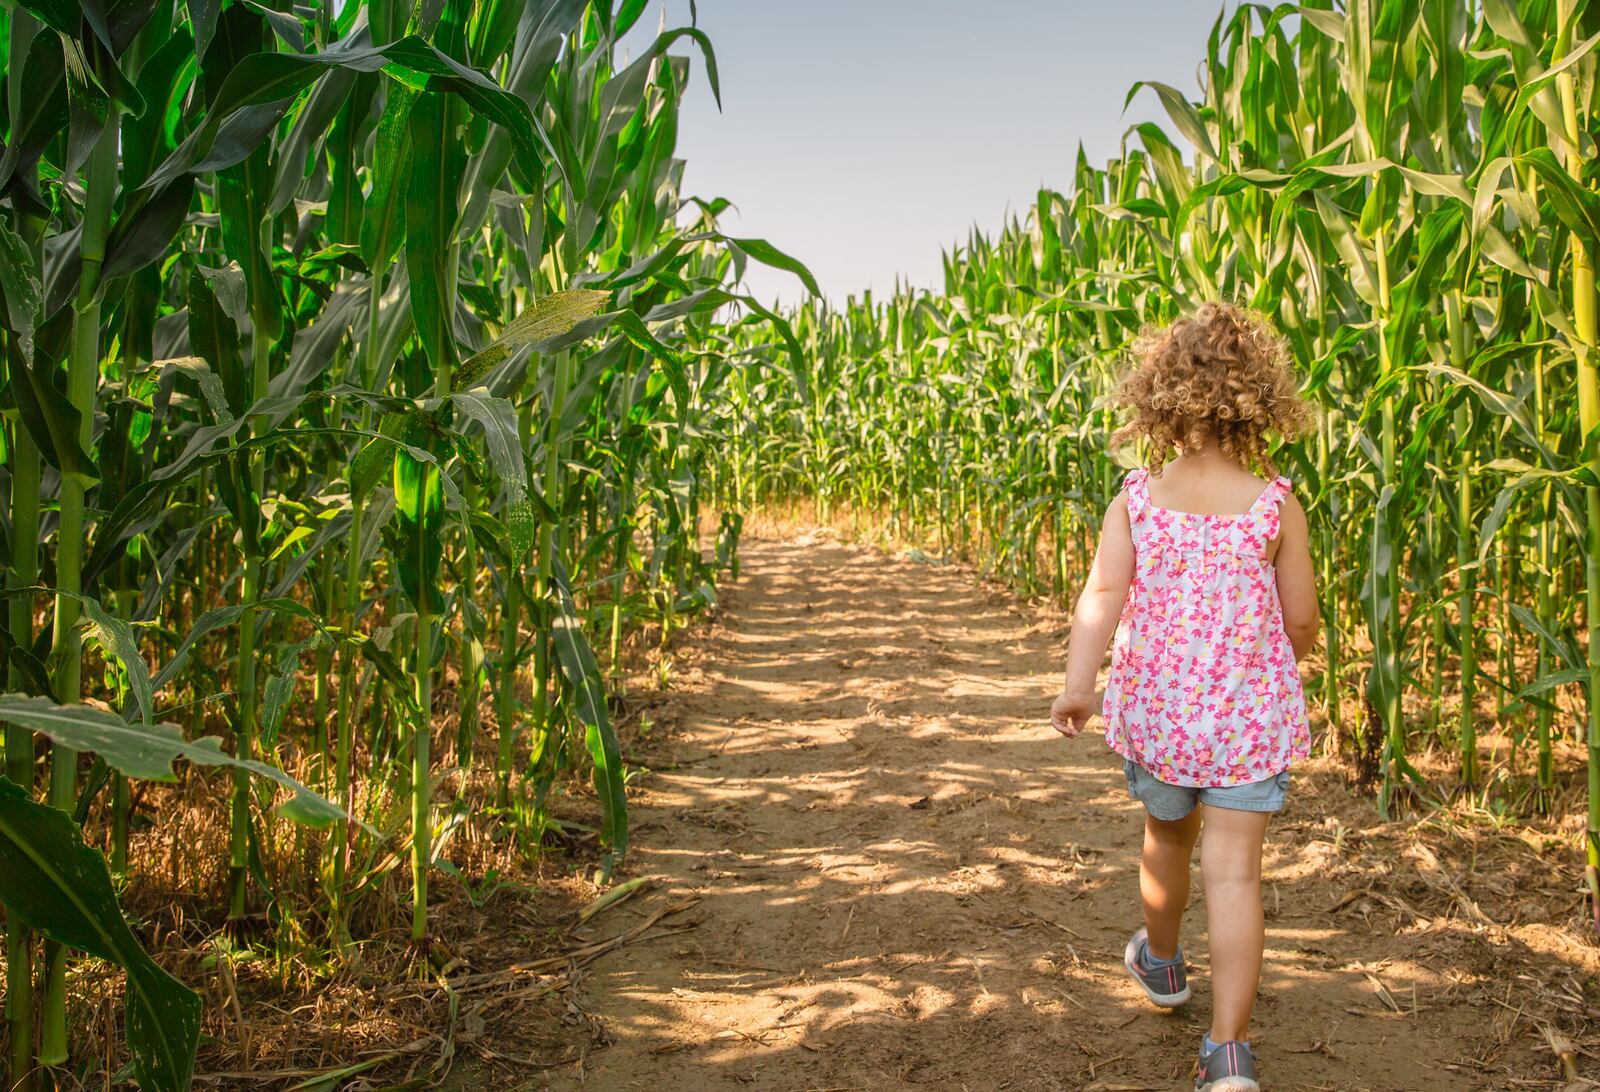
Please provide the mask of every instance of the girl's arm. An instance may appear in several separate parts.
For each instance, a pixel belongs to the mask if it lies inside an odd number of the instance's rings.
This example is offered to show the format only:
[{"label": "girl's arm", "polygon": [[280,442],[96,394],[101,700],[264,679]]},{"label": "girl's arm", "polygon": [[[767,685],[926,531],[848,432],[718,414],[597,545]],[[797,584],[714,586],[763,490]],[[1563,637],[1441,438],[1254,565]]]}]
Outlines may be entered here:
[{"label": "girl's arm", "polygon": [[1320,626],[1319,607],[1316,590],[1314,568],[1309,549],[1309,534],[1306,516],[1297,499],[1291,495],[1286,498],[1280,509],[1280,538],[1274,561],[1277,587],[1281,604],[1285,629],[1298,662],[1315,646]]},{"label": "girl's arm", "polygon": [[1119,621],[1133,579],[1135,560],[1126,496],[1120,493],[1108,508],[1103,522],[1095,558],[1085,585],[1077,602],[1070,631],[1064,687],[1052,706],[1052,725],[1066,737],[1076,735],[1100,706],[1096,685],[1098,670]]}]

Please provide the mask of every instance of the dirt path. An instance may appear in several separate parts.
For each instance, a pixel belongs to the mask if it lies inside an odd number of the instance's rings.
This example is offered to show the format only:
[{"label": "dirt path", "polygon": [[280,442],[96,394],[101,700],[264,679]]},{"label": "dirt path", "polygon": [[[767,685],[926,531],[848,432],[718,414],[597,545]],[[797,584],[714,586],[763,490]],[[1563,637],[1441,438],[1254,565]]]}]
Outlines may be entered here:
[{"label": "dirt path", "polygon": [[[696,928],[638,943],[593,965],[577,989],[582,1008],[603,1021],[605,1043],[579,1067],[547,1076],[552,1088],[699,1092],[724,1086],[766,1089],[1189,1089],[1196,1045],[1210,1010],[1199,881],[1186,935],[1196,997],[1175,1014],[1146,1005],[1120,969],[1122,945],[1135,924],[1140,811],[1127,797],[1119,763],[1094,733],[1065,743],[1043,722],[1065,645],[1062,627],[959,570],[808,537],[745,542],[742,577],[726,596],[722,617],[693,647],[643,761],[655,768],[635,800],[631,872],[660,877],[654,892],[605,913],[596,932],[611,935],[676,899],[700,900],[671,920]],[[1254,1038],[1270,1089],[1430,1089],[1558,1087],[1553,1081],[1500,1081],[1536,1065],[1535,1033],[1475,993],[1498,987],[1451,954],[1449,929],[1410,937],[1386,923],[1381,899],[1350,879],[1353,835],[1342,840],[1309,775],[1268,838],[1268,960]],[[1555,1076],[1548,1051],[1537,1070]]]}]

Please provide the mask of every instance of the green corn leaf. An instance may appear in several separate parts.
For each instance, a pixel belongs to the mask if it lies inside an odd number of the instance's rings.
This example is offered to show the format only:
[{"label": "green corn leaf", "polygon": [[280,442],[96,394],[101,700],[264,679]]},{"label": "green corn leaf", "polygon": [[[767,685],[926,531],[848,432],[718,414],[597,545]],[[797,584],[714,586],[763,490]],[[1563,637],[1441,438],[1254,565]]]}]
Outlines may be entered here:
[{"label": "green corn leaf", "polygon": [[45,25],[59,34],[77,38],[80,31],[80,22],[83,17],[83,10],[80,4],[74,3],[69,0],[19,0],[19,5]]},{"label": "green corn leaf", "polygon": [[1342,210],[1322,192],[1318,191],[1313,196],[1317,210],[1343,262],[1352,287],[1363,302],[1374,308],[1378,307],[1379,297],[1376,274],[1357,238],[1353,226]]},{"label": "green corn leaf", "polygon": [[1588,683],[1590,673],[1586,666],[1568,668],[1542,676],[1520,689],[1515,697],[1520,700],[1546,693],[1562,686]]},{"label": "green corn leaf", "polygon": [[128,678],[143,723],[148,727],[153,723],[153,689],[148,666],[142,656],[132,627],[128,622],[107,613],[93,597],[77,596],[88,625],[88,634],[121,663]]},{"label": "green corn leaf", "polygon": [[191,348],[220,380],[227,399],[227,407],[234,418],[242,417],[252,401],[252,375],[242,354],[240,328],[247,320],[246,288],[243,271],[235,262],[215,270],[203,266],[189,281],[188,310],[188,329]]},{"label": "green corn leaf", "polygon": [[[127,971],[126,1039],[139,1085],[150,1092],[185,1092],[189,1088],[198,1042],[202,999],[160,968],[148,955],[128,927],[118,906],[104,856],[83,843],[80,827],[63,811],[34,802],[23,789],[0,777],[0,869],[7,881],[0,885],[0,904],[35,931],[58,943],[114,963]],[[10,703],[19,699],[0,695],[0,702]]]},{"label": "green corn leaf", "polygon": [[[317,428],[281,429],[230,443],[246,425],[249,417],[243,415],[230,423],[196,429],[183,452],[171,462],[161,467],[125,494],[98,526],[94,550],[85,566],[83,579],[87,588],[121,552],[130,527],[156,503],[199,473],[222,464],[238,464],[249,452],[319,436],[336,437],[364,436],[409,450],[413,458],[427,461],[433,458],[427,451],[367,430],[344,428]],[[249,406],[248,416],[266,416],[301,405],[303,400],[268,398]]]},{"label": "green corn leaf", "polygon": [[385,70],[418,91],[448,92],[460,97],[468,106],[506,129],[523,168],[533,171],[541,143],[555,157],[555,147],[527,104],[483,74],[451,58],[420,37],[410,36],[381,47],[341,42],[318,54],[265,52],[248,55],[230,70],[207,109],[206,118],[146,181],[145,186],[165,185],[184,173],[198,169],[221,170],[239,161],[252,147],[234,148],[219,158],[213,151],[225,122],[250,107],[286,104],[336,67],[367,74]]},{"label": "green corn leaf", "polygon": [[406,85],[390,81],[388,97],[376,131],[371,192],[366,201],[359,234],[362,256],[371,271],[383,271],[393,261],[405,239],[405,206],[403,180],[409,176],[410,136],[409,118],[420,93]]},{"label": "green corn leaf", "polygon": [[448,100],[436,93],[423,93],[417,100],[409,115],[409,176],[405,187],[406,253],[411,307],[415,329],[435,376],[451,376],[458,358],[452,329],[454,299],[451,260],[458,214],[458,190],[465,157],[456,138]]},{"label": "green corn leaf", "polygon": [[715,55],[710,39],[704,32],[694,27],[678,27],[659,34],[644,57],[653,57],[665,55],[670,46],[682,38],[689,38],[700,48],[706,67],[708,85],[719,110],[723,107],[720,95],[720,82]]},{"label": "green corn leaf", "polygon": [[108,281],[132,274],[162,257],[185,224],[195,189],[193,177],[186,176],[154,191],[142,191],[135,199],[135,206],[120,216],[107,243],[107,253],[101,277]]},{"label": "green corn leaf", "polygon": [[274,33],[289,50],[296,53],[303,53],[306,47],[305,28],[297,17],[277,10],[255,0],[242,0],[243,3],[264,18],[272,28]]},{"label": "green corn leaf", "polygon": [[21,73],[21,84],[29,93],[18,96],[16,115],[10,118],[8,145],[0,162],[0,184],[9,183],[18,169],[31,166],[50,142],[68,127],[70,115],[63,50],[58,35],[38,34],[32,39]]},{"label": "green corn leaf", "polygon": [[[364,74],[357,76],[355,87],[344,99],[332,123],[325,145],[330,181],[330,191],[327,203],[326,223],[328,240],[335,244],[359,244],[363,195],[357,171],[365,149],[364,121],[368,115],[380,77]],[[281,198],[287,207],[300,183],[298,179],[285,181],[282,188],[287,191],[274,198],[274,207]],[[374,176],[374,187],[380,181]]]},{"label": "green corn leaf", "polygon": [[63,170],[68,176],[78,174],[104,129],[110,113],[111,100],[89,69],[89,62],[77,37],[61,35],[69,112],[68,141]]},{"label": "green corn leaf", "polygon": [[1550,149],[1541,148],[1516,157],[1517,162],[1533,168],[1544,185],[1544,194],[1551,202],[1558,217],[1567,228],[1581,239],[1591,254],[1600,248],[1600,192],[1577,183],[1559,163]]},{"label": "green corn leaf", "polygon": [[585,742],[594,764],[593,783],[602,805],[603,822],[600,840],[610,851],[605,871],[608,876],[611,867],[626,854],[628,835],[625,785],[619,741],[610,722],[602,675],[584,632],[573,601],[569,579],[559,559],[553,559],[557,612],[551,626],[562,672],[574,694],[576,711],[586,727]]},{"label": "green corn leaf", "polygon": [[378,432],[360,449],[352,462],[350,474],[352,490],[357,497],[365,496],[378,482],[391,475],[396,451],[408,450],[414,460],[428,462],[434,457],[418,445],[427,443],[428,416],[413,404],[401,412],[389,412],[382,418]]},{"label": "green corn leaf", "polygon": [[172,682],[178,675],[196,644],[211,632],[236,624],[247,610],[245,606],[236,604],[232,606],[217,608],[207,612],[197,619],[168,662],[158,672],[152,683],[153,690],[158,691]]},{"label": "green corn leaf", "polygon": [[1544,445],[1522,399],[1495,389],[1473,376],[1447,365],[1437,364],[1423,364],[1416,367],[1422,372],[1441,376],[1453,384],[1471,391],[1487,409],[1510,420],[1527,443],[1553,463],[1556,457]]},{"label": "green corn leaf", "polygon": [[1437,307],[1437,285],[1444,269],[1459,253],[1457,244],[1465,218],[1465,211],[1462,205],[1451,204],[1437,207],[1423,219],[1419,252],[1414,271],[1407,277],[1403,294],[1396,292],[1396,314],[1391,326],[1393,333],[1391,352],[1394,359],[1403,363],[1412,359],[1413,346],[1424,316]]},{"label": "green corn leaf", "polygon": [[96,578],[122,551],[126,533],[135,520],[158,501],[198,473],[253,447],[276,441],[265,437],[250,439],[231,446],[224,446],[247,425],[243,416],[226,423],[197,429],[182,453],[171,462],[159,468],[120,498],[112,511],[99,522],[94,549],[84,567],[83,578],[85,587],[91,586]]},{"label": "green corn leaf", "polygon": [[343,810],[275,767],[253,760],[240,760],[222,751],[220,737],[206,736],[187,742],[176,725],[161,723],[148,726],[128,724],[121,716],[96,707],[76,704],[61,705],[43,697],[0,695],[0,721],[32,730],[75,750],[95,753],[111,767],[132,778],[174,781],[173,763],[181,758],[197,765],[242,768],[290,790],[294,797],[278,810],[288,817],[318,827],[346,816]]},{"label": "green corn leaf", "polygon": [[216,30],[222,0],[185,0],[194,39],[197,60],[203,60]]},{"label": "green corn leaf", "polygon": [[475,17],[471,38],[469,59],[474,67],[487,71],[492,70],[495,63],[514,43],[519,23],[524,13],[525,5],[517,0],[487,0]]},{"label": "green corn leaf", "polygon": [[1513,0],[1483,0],[1483,14],[1486,21],[1498,35],[1515,45],[1525,49],[1532,49],[1532,43],[1527,30],[1518,14]]},{"label": "green corn leaf", "polygon": [[402,666],[397,658],[376,640],[362,642],[361,649],[363,657],[371,662],[378,674],[387,684],[384,696],[402,718],[411,723],[421,719],[421,711],[414,692],[414,677]]},{"label": "green corn leaf", "polygon": [[322,633],[314,633],[282,651],[278,659],[279,669],[270,677],[264,690],[260,715],[259,728],[261,746],[266,749],[274,748],[293,693],[300,657],[307,651],[320,645],[326,640]]},{"label": "green corn leaf", "polygon": [[12,369],[9,387],[21,419],[44,459],[64,476],[75,478],[87,488],[99,480],[99,472],[92,458],[81,446],[79,426],[82,416],[57,383],[64,380],[53,359],[40,352],[31,363]]},{"label": "green corn leaf", "polygon": [[[274,156],[275,184],[267,207],[271,215],[278,215],[289,206],[305,178],[308,159],[314,146],[322,141],[348,101],[366,105],[369,99],[352,93],[358,80],[372,80],[372,76],[345,69],[334,69],[324,77],[298,112],[287,139],[280,144]],[[333,205],[330,201],[329,214],[333,215]]]},{"label": "green corn leaf", "polygon": [[0,291],[3,295],[8,328],[14,333],[25,364],[32,362],[34,333],[38,318],[41,300],[41,287],[32,255],[5,218],[0,218]]},{"label": "green corn leaf", "polygon": [[1509,606],[1513,615],[1522,626],[1538,636],[1567,668],[1582,671],[1587,670],[1586,656],[1577,643],[1556,633],[1543,623],[1536,614],[1520,604],[1513,603]]},{"label": "green corn leaf", "polygon": [[221,222],[220,238],[223,251],[243,272],[252,323],[252,337],[275,341],[281,332],[281,304],[279,287],[272,271],[270,249],[264,245],[261,225],[270,220],[266,205],[271,182],[268,148],[260,136],[252,135],[245,141],[250,147],[248,154],[231,166],[205,164],[207,168],[217,170],[217,201]]},{"label": "green corn leaf", "polygon": [[[1477,557],[1479,565],[1485,561],[1495,542],[1507,517],[1523,490],[1536,486],[1555,485],[1559,496],[1566,494],[1567,502],[1558,508],[1558,512],[1567,519],[1569,530],[1575,539],[1582,539],[1581,521],[1573,515],[1581,511],[1581,505],[1577,503],[1576,497],[1565,492],[1572,488],[1572,480],[1581,480],[1587,473],[1586,467],[1578,466],[1564,473],[1542,468],[1528,468],[1500,490],[1490,511],[1480,524]],[[1509,469],[1502,466],[1494,469]]]},{"label": "green corn leaf", "polygon": [[787,254],[763,239],[725,237],[726,242],[735,252],[742,253],[766,265],[793,273],[797,276],[812,295],[820,295],[820,289],[813,275],[803,263]]},{"label": "green corn leaf", "polygon": [[482,428],[489,460],[506,489],[508,512],[507,523],[515,556],[522,556],[532,546],[538,523],[528,497],[527,472],[520,440],[516,411],[509,400],[489,395],[481,389],[456,392],[452,399],[453,405]]},{"label": "green corn leaf", "polygon": [[648,5],[648,0],[623,0],[615,14],[615,22],[613,32],[614,37],[619,38],[626,34],[644,13]]},{"label": "green corn leaf", "polygon": [[1156,92],[1169,117],[1196,150],[1203,153],[1211,160],[1220,162],[1220,158],[1199,114],[1183,93],[1167,84],[1155,81],[1136,81],[1125,96],[1125,107],[1142,87],[1149,87]]},{"label": "green corn leaf", "polygon": [[[596,318],[609,319],[629,342],[650,355],[661,364],[681,409],[686,411],[691,404],[692,397],[683,363],[678,354],[655,337],[636,313],[631,311],[616,311]],[[679,425],[681,429],[682,418],[680,414]]]},{"label": "green corn leaf", "polygon": [[1298,14],[1310,25],[1333,40],[1342,44],[1344,40],[1345,28],[1344,20],[1334,11],[1310,7],[1302,4],[1295,7]]},{"label": "green corn leaf", "polygon": [[161,371],[164,379],[167,372],[184,375],[196,384],[206,405],[218,424],[226,425],[236,419],[228,404],[226,392],[220,379],[203,357],[189,356],[164,360],[153,361],[152,367]]},{"label": "green corn leaf", "polygon": [[141,186],[149,174],[175,147],[183,127],[183,105],[197,74],[193,37],[187,28],[178,27],[145,59],[138,70],[137,88],[148,107],[140,113],[122,116],[120,130],[122,159],[121,182],[125,194]]},{"label": "green corn leaf", "polygon": [[407,450],[399,450],[393,458],[393,476],[399,537],[396,562],[402,587],[407,599],[418,612],[438,616],[445,604],[438,580],[443,554],[443,529],[444,499],[440,470],[435,463],[418,460]]},{"label": "green corn leaf", "polygon": [[584,199],[581,174],[567,170],[572,158],[558,154],[558,148],[526,103],[483,74],[445,55],[421,39],[413,36],[401,40],[382,51],[387,59],[425,77],[425,89],[456,94],[474,111],[501,126],[511,137],[514,152],[523,169],[531,173],[537,169],[537,147],[543,145],[563,175],[563,181],[572,188],[575,199]]},{"label": "green corn leaf", "polygon": [[1561,60],[1531,78],[1519,82],[1516,100],[1511,112],[1513,117],[1525,110],[1531,101],[1559,75],[1578,63],[1600,44],[1600,33],[1596,33],[1570,49]]}]

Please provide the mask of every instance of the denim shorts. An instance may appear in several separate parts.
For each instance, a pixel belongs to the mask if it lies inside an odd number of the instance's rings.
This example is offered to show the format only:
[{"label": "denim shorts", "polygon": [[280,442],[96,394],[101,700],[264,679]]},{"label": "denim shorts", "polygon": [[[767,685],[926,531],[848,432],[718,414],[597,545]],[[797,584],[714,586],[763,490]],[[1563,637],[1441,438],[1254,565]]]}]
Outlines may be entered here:
[{"label": "denim shorts", "polygon": [[1161,781],[1134,760],[1125,759],[1124,768],[1130,795],[1144,804],[1150,815],[1163,821],[1178,821],[1189,815],[1198,803],[1226,809],[1276,813],[1283,808],[1290,780],[1290,771],[1286,770],[1260,781],[1224,787],[1201,787],[1172,785]]}]

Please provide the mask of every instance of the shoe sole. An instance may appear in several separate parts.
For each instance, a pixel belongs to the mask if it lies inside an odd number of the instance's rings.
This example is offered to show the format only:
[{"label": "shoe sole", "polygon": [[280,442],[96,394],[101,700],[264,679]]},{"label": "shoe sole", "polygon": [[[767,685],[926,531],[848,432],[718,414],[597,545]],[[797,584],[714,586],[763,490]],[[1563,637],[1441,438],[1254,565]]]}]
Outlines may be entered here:
[{"label": "shoe sole", "polygon": [[1196,1092],[1261,1092],[1259,1082],[1246,1077],[1228,1076],[1197,1087]]},{"label": "shoe sole", "polygon": [[[1186,1002],[1191,996],[1190,987],[1186,984],[1179,992],[1171,994],[1161,994],[1152,989],[1138,972],[1135,965],[1137,945],[1143,930],[1128,941],[1125,951],[1124,965],[1130,976],[1142,989],[1151,1002],[1161,1007],[1170,1008],[1178,1006]],[[1243,1086],[1233,1089],[1222,1086],[1214,1086],[1206,1092],[1253,1092]]]}]

